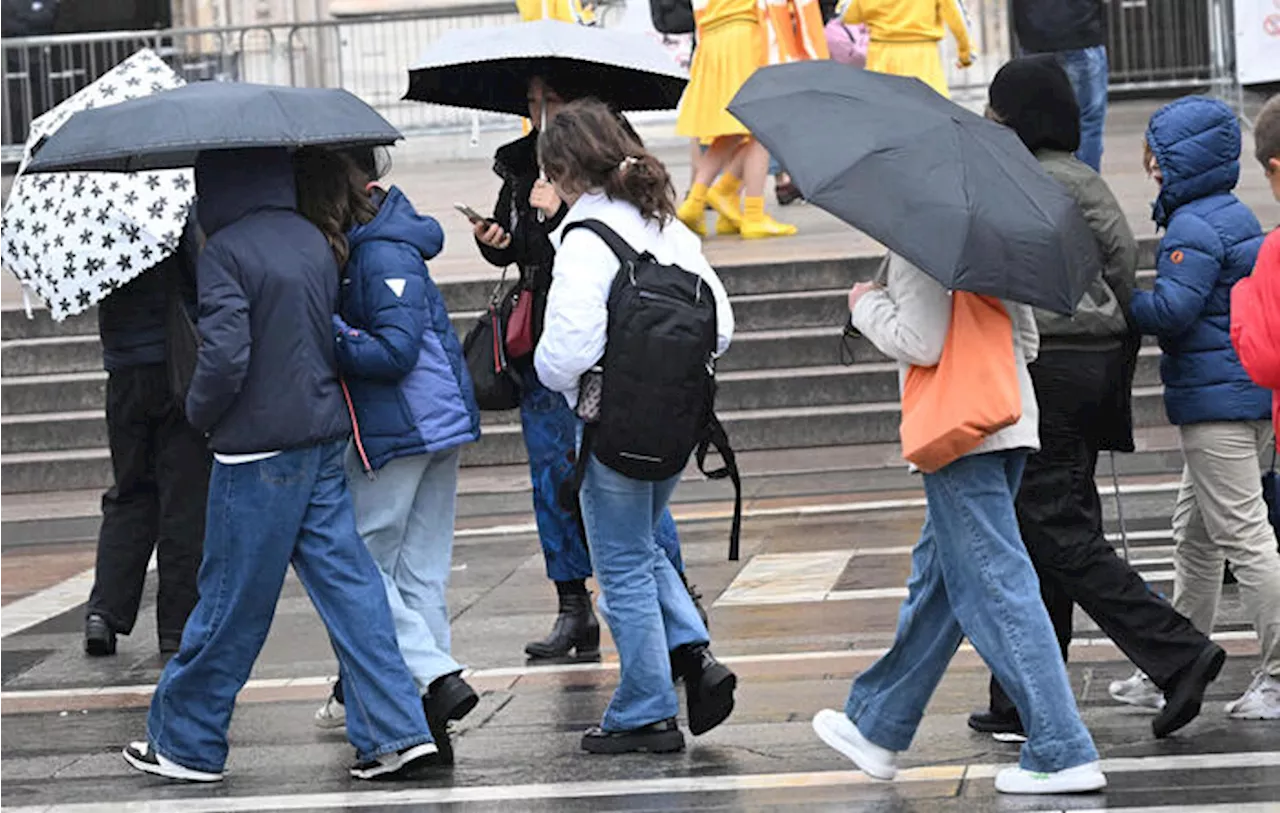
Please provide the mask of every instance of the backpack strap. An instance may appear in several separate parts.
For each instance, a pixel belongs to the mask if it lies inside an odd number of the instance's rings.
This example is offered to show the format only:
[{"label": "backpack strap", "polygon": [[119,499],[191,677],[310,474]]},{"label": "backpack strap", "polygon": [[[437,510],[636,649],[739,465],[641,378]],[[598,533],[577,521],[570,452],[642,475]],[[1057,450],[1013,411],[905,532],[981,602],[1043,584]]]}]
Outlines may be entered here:
[{"label": "backpack strap", "polygon": [[[710,415],[706,436],[699,442],[695,452],[697,464],[703,475],[712,480],[730,479],[735,490],[734,513],[730,538],[729,561],[739,561],[742,512],[742,490],[740,473],[736,463],[736,456],[729,443],[727,433],[715,413]],[[713,446],[721,457],[724,465],[718,469],[707,471],[705,461],[708,452]]]},{"label": "backpack strap", "polygon": [[564,229],[564,236],[575,229],[582,228],[587,229],[601,239],[611,250],[622,264],[634,263],[642,256],[628,243],[624,240],[610,227],[598,219],[588,219],[570,223]]}]

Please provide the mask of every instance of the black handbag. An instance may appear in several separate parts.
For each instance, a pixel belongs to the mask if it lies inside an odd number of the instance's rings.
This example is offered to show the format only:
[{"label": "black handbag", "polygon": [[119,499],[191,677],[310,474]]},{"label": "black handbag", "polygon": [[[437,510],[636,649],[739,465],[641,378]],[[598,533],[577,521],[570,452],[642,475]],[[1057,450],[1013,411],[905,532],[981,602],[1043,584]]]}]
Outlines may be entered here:
[{"label": "black handbag", "polygon": [[516,287],[504,289],[505,273],[486,309],[463,340],[464,358],[469,370],[478,407],[484,411],[504,411],[518,408],[520,401],[520,390],[518,382],[510,367],[506,353],[505,329],[515,297]]}]

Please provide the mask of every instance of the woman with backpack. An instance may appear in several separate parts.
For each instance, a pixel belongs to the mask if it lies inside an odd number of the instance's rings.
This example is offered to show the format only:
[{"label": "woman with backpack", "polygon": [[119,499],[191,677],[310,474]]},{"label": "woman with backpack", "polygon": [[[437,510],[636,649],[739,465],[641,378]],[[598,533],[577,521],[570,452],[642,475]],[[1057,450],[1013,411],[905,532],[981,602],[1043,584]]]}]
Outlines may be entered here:
[{"label": "woman with backpack", "polygon": [[[585,582],[593,573],[577,515],[561,506],[560,491],[572,477],[574,440],[578,420],[561,395],[544,387],[533,367],[531,354],[511,361],[520,385],[520,413],[532,480],[534,511],[548,576],[556,585],[559,605],[553,628],[544,640],[527,643],[525,651],[530,659],[558,659],[597,660],[599,656],[599,626]],[[537,157],[538,129],[496,150],[494,172],[504,180],[491,219],[474,224],[475,239],[483,258],[497,267],[517,266],[520,277],[520,288],[532,294],[531,330],[535,348],[542,332],[555,249],[549,237],[561,223],[568,209],[550,184],[542,178]],[[530,77],[528,86],[529,118],[536,126],[555,117],[565,103],[587,95],[568,75]],[[659,530],[659,542],[684,579],[677,529],[670,512],[664,513]],[[696,604],[699,596],[688,588]]]},{"label": "woman with backpack", "polygon": [[[451,566],[460,447],[480,438],[479,413],[459,342],[440,293],[424,264],[441,250],[444,234],[435,219],[419,214],[398,187],[384,190],[372,182],[378,174],[372,150],[353,151],[352,155],[311,147],[295,154],[299,209],[325,234],[342,274],[341,292],[333,325],[336,356],[354,425],[354,443],[348,448],[345,462],[358,531],[379,567],[394,621],[399,649],[416,683],[441,764],[454,762],[447,726],[470,712],[479,701],[476,692],[461,678],[462,667],[450,655],[450,619],[445,597]],[[329,699],[315,715],[319,727],[342,727],[346,719],[341,677]]]},{"label": "woman with backpack", "polygon": [[[568,205],[560,232],[542,339],[534,356],[540,380],[577,408],[581,378],[605,359],[612,285],[622,265],[616,252],[592,226],[611,231],[614,238],[685,275],[697,275],[699,295],[714,296],[714,323],[708,324],[708,353],[722,354],[730,342],[734,319],[724,287],[702,254],[700,240],[675,219],[674,189],[665,167],[632,136],[604,104],[589,99],[570,104],[551,120],[539,141],[539,156],[558,197]],[[676,474],[660,481],[634,479],[604,464],[595,452],[586,450],[580,501],[592,560],[604,597],[601,603],[621,660],[620,683],[600,725],[585,732],[581,747],[592,753],[665,752],[682,750],[685,741],[676,721],[678,702],[671,678],[685,680],[691,729],[696,736],[718,725],[731,714],[736,677],[710,654],[708,632],[671,562],[656,542],[658,526],[685,462],[676,460]],[[659,304],[665,295],[642,292],[651,296]],[[707,358],[696,362],[705,375]]]}]

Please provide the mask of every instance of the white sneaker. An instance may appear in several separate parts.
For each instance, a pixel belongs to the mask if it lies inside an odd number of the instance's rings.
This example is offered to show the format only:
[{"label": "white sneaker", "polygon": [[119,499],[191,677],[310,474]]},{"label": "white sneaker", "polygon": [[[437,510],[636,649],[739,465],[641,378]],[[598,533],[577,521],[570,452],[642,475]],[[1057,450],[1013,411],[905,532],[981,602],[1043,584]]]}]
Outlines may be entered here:
[{"label": "white sneaker", "polygon": [[896,752],[877,745],[866,739],[844,713],[829,709],[818,711],[811,723],[815,732],[823,742],[851,760],[867,775],[876,779],[891,780],[897,775]]},{"label": "white sneaker", "polygon": [[1238,699],[1227,704],[1225,708],[1228,715],[1234,719],[1259,720],[1280,720],[1280,680],[1263,672],[1258,672],[1248,690]]},{"label": "white sneaker", "polygon": [[317,727],[324,729],[333,729],[343,727],[345,723],[345,706],[337,700],[335,696],[331,694],[324,704],[316,712],[314,716],[314,722]]},{"label": "white sneaker", "polygon": [[1055,772],[1046,773],[1029,771],[1017,766],[1008,767],[999,772],[995,780],[995,787],[998,792],[1009,794],[1058,794],[1094,792],[1106,788],[1107,782],[1098,762],[1094,762]]},{"label": "white sneaker", "polygon": [[1114,681],[1109,684],[1109,695],[1116,701],[1142,708],[1148,708],[1158,711],[1163,709],[1166,703],[1163,693],[1150,679],[1146,674],[1139,670],[1130,677],[1122,681]]},{"label": "white sneaker", "polygon": [[208,783],[221,781],[224,774],[201,771],[184,767],[168,759],[152,749],[147,741],[132,742],[123,750],[122,754],[127,763],[136,769],[147,773],[181,781]]}]

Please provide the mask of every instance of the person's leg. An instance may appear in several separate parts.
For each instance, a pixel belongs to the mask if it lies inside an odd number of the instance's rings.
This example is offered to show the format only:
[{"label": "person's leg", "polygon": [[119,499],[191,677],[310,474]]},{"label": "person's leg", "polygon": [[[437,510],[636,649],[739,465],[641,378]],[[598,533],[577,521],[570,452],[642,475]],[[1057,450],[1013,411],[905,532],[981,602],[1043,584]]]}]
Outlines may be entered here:
[{"label": "person's leg", "polygon": [[735,235],[739,233],[742,216],[742,207],[741,194],[742,190],[743,162],[748,141],[740,141],[731,158],[707,193],[707,204],[717,212],[715,234],[722,236]]},{"label": "person's leg", "polygon": [[199,572],[199,601],[189,619],[179,652],[167,665],[155,690],[147,723],[148,740],[160,754],[184,767],[217,773],[224,768],[227,752],[227,732],[237,694],[247,679],[268,634],[316,472],[317,453],[313,448],[285,452],[271,459],[232,466],[215,463],[211,476],[202,567]]},{"label": "person's leg", "polygon": [[778,222],[764,212],[764,185],[768,173],[769,155],[763,144],[753,138],[744,156],[743,175],[744,198],[742,222],[739,228],[744,239],[754,239],[779,236],[788,236],[796,233],[795,226]]},{"label": "person's leg", "polygon": [[1096,481],[1097,445],[1093,439],[1116,367],[1111,353],[1051,351],[1042,354],[1031,370],[1041,411],[1040,426],[1041,450],[1029,458],[1016,504],[1023,540],[1042,581],[1055,586],[1067,600],[1078,604],[1133,662],[1163,688],[1200,656],[1210,642],[1170,605],[1149,590],[1141,576],[1115,552],[1105,536]]},{"label": "person's leg", "polygon": [[1103,45],[1080,50],[1060,52],[1055,55],[1066,72],[1076,94],[1080,110],[1081,142],[1076,157],[1096,171],[1100,171],[1103,151],[1103,137],[1108,100],[1109,66],[1107,48]]},{"label": "person's leg", "polygon": [[[378,470],[376,481],[360,475],[360,465],[350,448],[346,454],[346,467],[357,529],[380,571],[402,656],[422,695],[436,678],[462,669],[449,655],[448,619],[443,593],[449,572],[452,543],[454,490],[448,493],[449,516],[431,517],[429,527],[413,518],[432,464],[433,455],[416,455],[393,459]],[[449,535],[443,546],[443,574],[436,568],[441,540],[428,535],[446,527]],[[444,617],[443,641],[439,639],[431,623],[439,613]],[[453,456],[455,486],[457,456]]]},{"label": "person's leg", "polygon": [[689,228],[701,236],[706,236],[706,227],[704,215],[709,201],[710,186],[726,167],[732,164],[743,137],[734,135],[715,138],[707,149],[698,157],[694,172],[693,183],[688,194],[677,209],[676,217]]},{"label": "person's leg", "polygon": [[1274,442],[1270,423],[1266,421],[1200,424],[1182,427],[1184,453],[1208,536],[1230,563],[1246,606],[1253,617],[1260,644],[1262,672],[1280,679],[1280,559],[1274,529],[1270,526],[1260,480],[1260,455],[1269,450]]},{"label": "person's leg", "polygon": [[620,680],[600,726],[606,732],[626,732],[676,717],[678,704],[670,670],[669,649],[656,571],[675,575],[666,557],[654,544],[654,484],[627,478],[591,457],[580,498],[597,578],[607,600],[604,612],[614,638],[620,661]]},{"label": "person's leg", "polygon": [[86,639],[86,648],[93,654],[112,654],[115,650],[115,633],[128,635],[132,631],[140,604],[149,560],[157,538],[160,509],[155,470],[155,449],[144,369],[135,367],[108,373],[106,398],[106,418],[114,481],[102,500],[102,522],[99,534],[94,582],[86,608],[86,618],[96,615],[106,621],[110,634],[103,637],[91,636]]},{"label": "person's leg", "polygon": [[431,671],[436,673],[433,678],[463,669],[451,656],[451,626],[446,591],[451,574],[460,450],[455,448],[432,454],[420,482],[410,515],[407,536],[416,543],[406,548],[394,576],[407,605],[424,619],[443,658]]},{"label": "person's leg", "polygon": [[398,648],[386,590],[377,566],[357,532],[343,461],[346,443],[330,443],[316,448],[317,467],[292,559],[293,566],[325,625],[341,665],[347,734],[362,763],[431,741],[420,697]]},{"label": "person's leg", "polygon": [[[1172,518],[1175,575],[1173,605],[1176,611],[1189,619],[1197,630],[1207,636],[1212,634],[1221,591],[1225,559],[1224,553],[1209,536],[1200,507],[1196,488],[1188,464],[1185,464]],[[1188,443],[1187,434],[1182,431],[1184,454]]]},{"label": "person's leg", "polygon": [[157,550],[159,581],[157,604],[157,624],[161,651],[177,651],[186,622],[198,599],[198,571],[201,563],[211,459],[206,440],[200,432],[189,425],[176,404],[171,402],[158,438],[157,469],[160,499],[160,514]]},{"label": "person's leg", "polygon": [[592,574],[591,561],[578,517],[561,503],[560,494],[566,483],[572,483],[578,421],[563,396],[542,386],[533,370],[529,368],[522,377],[521,419],[532,479],[534,509],[548,577],[555,582],[558,598],[558,614],[552,629],[546,639],[527,643],[525,651],[530,658],[563,658],[573,651],[577,659],[593,660],[599,658],[599,627],[585,582]]},{"label": "person's leg", "polygon": [[657,583],[659,603],[661,607],[668,649],[673,650],[683,645],[706,645],[709,641],[709,633],[680,574],[678,538],[671,547],[663,546],[661,539],[668,522],[671,536],[675,536],[675,526],[667,504],[680,479],[678,475],[668,480],[652,484],[652,517],[654,542],[662,554],[654,560],[654,577]]},{"label": "person's leg", "polygon": [[925,478],[926,496],[946,509],[933,512],[938,536],[949,542],[939,546],[939,561],[948,598],[961,628],[1013,700],[1028,736],[1019,764],[1027,771],[1053,773],[1096,761],[1097,751],[1079,716],[1065,668],[1031,562],[1019,534],[1014,505],[1025,459],[1024,452],[1012,451],[968,456]]}]

